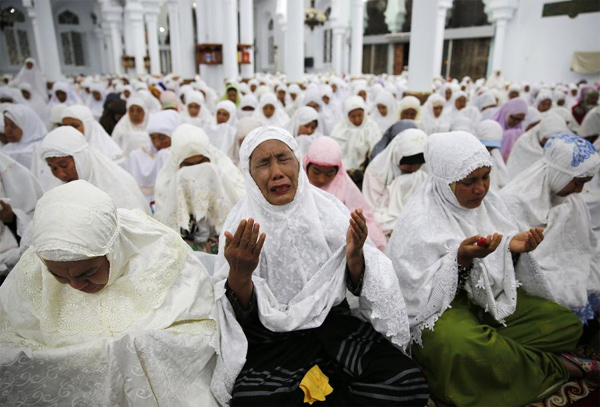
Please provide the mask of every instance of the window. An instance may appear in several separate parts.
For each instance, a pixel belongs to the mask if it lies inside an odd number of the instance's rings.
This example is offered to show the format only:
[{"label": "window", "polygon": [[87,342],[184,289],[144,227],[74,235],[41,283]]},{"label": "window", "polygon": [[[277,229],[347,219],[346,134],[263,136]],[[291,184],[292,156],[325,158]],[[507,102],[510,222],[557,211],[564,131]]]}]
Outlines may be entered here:
[{"label": "window", "polygon": [[63,63],[68,66],[86,66],[83,47],[83,38],[84,34],[78,31],[72,30],[71,27],[64,27],[67,26],[79,26],[79,17],[74,13],[68,10],[66,10],[58,15],[58,19],[60,31],[60,36],[63,58]]},{"label": "window", "polygon": [[31,56],[31,53],[27,33],[25,26],[25,14],[15,7],[10,6],[3,9],[0,13],[0,26],[3,31],[3,35],[8,55],[9,65],[19,65],[23,63],[25,59]]},{"label": "window", "polygon": [[332,61],[332,29],[327,29],[323,31],[324,37],[324,51],[323,62],[326,63],[331,63]]}]

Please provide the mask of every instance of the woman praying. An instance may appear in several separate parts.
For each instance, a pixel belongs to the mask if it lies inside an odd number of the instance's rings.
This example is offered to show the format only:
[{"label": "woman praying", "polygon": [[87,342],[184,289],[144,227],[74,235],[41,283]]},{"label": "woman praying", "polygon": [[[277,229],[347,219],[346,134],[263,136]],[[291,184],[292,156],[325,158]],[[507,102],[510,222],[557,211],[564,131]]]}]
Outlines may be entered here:
[{"label": "woman praying", "polygon": [[9,105],[3,113],[4,129],[7,144],[2,147],[2,152],[28,169],[32,168],[36,149],[46,134],[46,128],[40,118],[31,107],[24,105]]},{"label": "woman praying", "polygon": [[377,96],[375,100],[376,109],[371,113],[371,117],[377,124],[381,132],[385,133],[387,129],[395,123],[396,123],[398,116],[397,103],[394,97],[390,92],[383,90]]},{"label": "woman praying", "polygon": [[505,161],[507,160],[509,156],[514,144],[524,131],[522,124],[528,111],[528,107],[527,102],[523,99],[518,97],[508,101],[492,116],[492,120],[496,121],[503,127],[503,136],[501,144],[501,153]]},{"label": "woman praying", "polygon": [[313,108],[308,106],[304,106],[297,109],[288,126],[288,130],[296,140],[301,157],[305,156],[311,144],[317,139],[322,136],[319,127],[320,124],[318,112]]},{"label": "woman praying", "polygon": [[209,138],[211,144],[223,152],[228,153],[235,140],[235,136],[237,129],[237,110],[235,104],[229,100],[225,100],[218,103],[216,107],[215,120],[212,124],[205,126],[204,129]]},{"label": "woman praying", "polygon": [[112,138],[119,146],[122,150],[125,157],[128,157],[134,151],[146,145],[148,141],[148,135],[146,128],[150,114],[142,99],[136,96],[131,96],[127,101],[127,114],[118,122],[113,130]]},{"label": "woman praying", "polygon": [[[507,184],[511,179],[509,172],[500,152],[501,143],[503,131],[499,123],[493,120],[483,120],[475,128],[474,134],[487,149],[490,154],[493,165],[493,169],[490,173],[490,188],[497,192]],[[515,152],[513,149],[510,160]],[[520,143],[518,139],[517,144]]]},{"label": "woman praying", "polygon": [[276,96],[271,93],[266,93],[261,96],[259,105],[253,115],[256,118],[265,126],[275,126],[285,128],[289,123],[290,119],[284,108],[279,106]]},{"label": "woman praying", "polygon": [[214,119],[205,104],[205,96],[199,91],[190,90],[185,93],[185,108],[180,113],[180,123],[188,123],[199,127],[204,128],[214,123]]}]

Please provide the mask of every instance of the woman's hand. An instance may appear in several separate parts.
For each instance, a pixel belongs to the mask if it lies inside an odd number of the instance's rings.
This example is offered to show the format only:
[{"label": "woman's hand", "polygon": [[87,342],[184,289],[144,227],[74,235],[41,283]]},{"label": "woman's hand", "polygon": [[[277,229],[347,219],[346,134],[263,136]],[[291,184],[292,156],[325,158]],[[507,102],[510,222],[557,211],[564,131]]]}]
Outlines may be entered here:
[{"label": "woman's hand", "polygon": [[359,208],[351,213],[350,225],[347,231],[346,242],[346,252],[347,264],[351,279],[354,285],[358,282],[365,266],[363,251],[364,244],[368,235],[368,229],[362,209]]},{"label": "woman's hand", "polygon": [[241,220],[234,235],[227,231],[224,233],[226,240],[225,244],[224,255],[230,267],[228,279],[228,285],[235,294],[238,300],[243,307],[247,306],[251,298],[252,292],[252,275],[259,262],[259,257],[266,237],[265,233],[259,234],[260,230],[260,226],[254,223],[254,219]]},{"label": "woman's hand", "polygon": [[485,238],[485,243],[479,246],[478,242],[481,237],[480,235],[473,236],[466,239],[461,243],[458,250],[457,259],[458,263],[464,267],[469,267],[475,258],[484,258],[496,250],[501,242],[503,235],[496,233],[489,235]]},{"label": "woman's hand", "polygon": [[509,244],[509,248],[512,253],[526,253],[535,250],[544,239],[543,231],[544,233],[544,228],[533,228],[528,231],[525,231],[515,235]]}]

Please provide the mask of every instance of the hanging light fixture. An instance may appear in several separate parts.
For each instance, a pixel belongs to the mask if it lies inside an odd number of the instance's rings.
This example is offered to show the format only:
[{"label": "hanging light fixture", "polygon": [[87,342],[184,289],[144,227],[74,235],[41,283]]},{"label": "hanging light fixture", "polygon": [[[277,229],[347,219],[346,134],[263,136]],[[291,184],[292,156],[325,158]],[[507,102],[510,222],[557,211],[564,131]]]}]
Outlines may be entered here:
[{"label": "hanging light fixture", "polygon": [[311,0],[311,7],[306,9],[305,10],[305,24],[310,27],[311,31],[317,26],[320,26],[326,23],[328,19],[326,15],[321,10],[316,10],[315,5],[315,0]]}]

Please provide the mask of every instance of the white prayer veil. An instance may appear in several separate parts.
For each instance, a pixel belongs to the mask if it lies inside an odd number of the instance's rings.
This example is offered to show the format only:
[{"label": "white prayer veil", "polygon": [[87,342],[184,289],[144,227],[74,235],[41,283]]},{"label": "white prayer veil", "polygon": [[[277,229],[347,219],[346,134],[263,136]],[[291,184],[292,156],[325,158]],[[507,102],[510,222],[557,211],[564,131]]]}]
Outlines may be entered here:
[{"label": "white prayer veil", "polygon": [[[204,127],[206,134],[207,134],[212,145],[225,153],[228,153],[235,139],[237,120],[237,109],[235,104],[228,100],[224,100],[217,103],[215,114],[215,120],[210,124]],[[226,122],[218,124],[216,118],[219,110],[223,110],[229,113],[229,117]]]},{"label": "white prayer veil", "polygon": [[[426,328],[433,329],[436,321],[450,305],[456,293],[458,274],[457,254],[460,243],[466,238],[479,234],[484,236],[497,232],[504,235],[501,244],[493,253],[482,259],[474,259],[465,288],[471,301],[491,314],[493,318],[500,322],[513,313],[516,306],[516,293],[517,283],[511,254],[508,248],[509,242],[518,231],[510,213],[497,194],[490,189],[478,208],[472,209],[461,207],[450,185],[465,178],[475,170],[493,165],[490,155],[481,142],[471,134],[463,132],[431,134],[425,148],[425,159],[431,172],[425,183],[405,206],[386,249],[394,264],[405,297],[414,341],[420,344],[422,331]],[[547,294],[547,287],[537,282],[545,280],[528,266],[521,281],[529,292]]]},{"label": "white prayer veil", "polygon": [[[297,145],[293,137],[284,129],[270,126],[255,129],[245,139],[240,150],[240,159],[248,196],[233,208],[222,230],[234,232],[242,219],[254,218],[266,236],[259,263],[253,275],[260,321],[266,328],[276,332],[286,332],[317,327],[322,324],[332,307],[341,303],[346,295],[346,262],[345,247],[349,213],[342,203],[331,195],[311,185],[299,162],[298,185],[294,199],[286,205],[274,206],[266,200],[249,172],[249,160],[255,149],[265,141],[276,140],[284,144],[297,155]],[[410,338],[401,293],[390,262],[367,238],[364,248],[366,268],[358,313],[396,346],[403,348]],[[217,300],[215,311],[221,333],[220,356],[212,383],[213,393],[221,403],[227,403],[235,379],[244,363],[248,343],[225,294],[224,284],[229,272],[229,266],[224,256],[225,238],[222,234],[219,243],[219,254],[215,267],[215,296]]]},{"label": "white prayer veil", "polygon": [[35,148],[46,134],[46,129],[43,123],[35,111],[30,107],[26,105],[10,105],[4,112],[4,117],[8,118],[16,124],[22,131],[22,137],[17,143],[8,143],[2,147],[2,151],[10,157],[27,168],[31,168]]},{"label": "white prayer veil", "polygon": [[[137,96],[131,95],[127,100],[126,106],[127,108],[127,112],[119,121],[115,126],[112,133],[112,138],[119,146],[122,149],[125,156],[129,156],[130,153],[144,146],[148,145],[149,141],[149,137],[146,131],[146,126],[149,120],[150,113],[143,100]],[[144,112],[144,117],[142,123],[138,124],[134,124],[129,117],[129,109],[133,106],[139,106]]]}]

